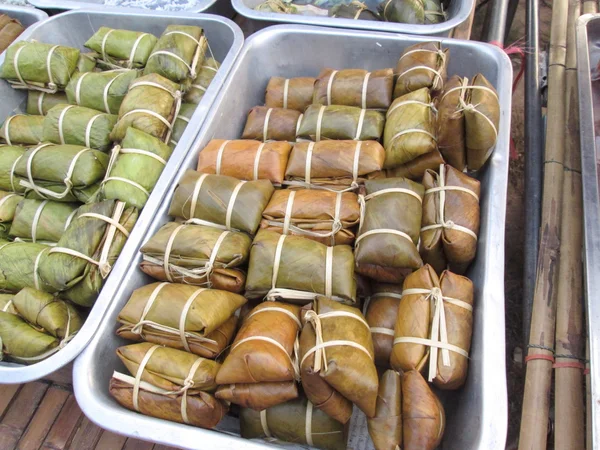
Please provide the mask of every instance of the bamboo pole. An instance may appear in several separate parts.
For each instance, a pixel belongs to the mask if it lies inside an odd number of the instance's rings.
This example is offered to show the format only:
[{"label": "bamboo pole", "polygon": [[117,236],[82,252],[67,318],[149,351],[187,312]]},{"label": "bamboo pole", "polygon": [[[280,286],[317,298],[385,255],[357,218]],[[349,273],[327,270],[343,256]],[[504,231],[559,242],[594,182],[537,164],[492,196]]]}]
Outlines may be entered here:
[{"label": "bamboo pole", "polygon": [[577,76],[576,39],[576,23],[581,11],[581,0],[570,0],[569,8],[567,36],[566,71],[566,106],[564,164],[560,244],[560,259],[558,277],[555,359],[555,421],[554,444],[555,450],[584,450],[585,444],[583,381],[584,342],[583,335],[583,290],[582,281],[583,273],[581,257],[582,249],[582,198]]},{"label": "bamboo pole", "polygon": [[565,81],[566,39],[568,8],[568,0],[554,0],[553,5],[549,56],[547,126],[544,171],[544,181],[541,222],[539,255],[528,350],[526,376],[519,444],[519,450],[546,450],[551,387],[556,314],[556,288],[557,284],[561,210],[562,202],[563,172],[563,156],[565,132]]}]

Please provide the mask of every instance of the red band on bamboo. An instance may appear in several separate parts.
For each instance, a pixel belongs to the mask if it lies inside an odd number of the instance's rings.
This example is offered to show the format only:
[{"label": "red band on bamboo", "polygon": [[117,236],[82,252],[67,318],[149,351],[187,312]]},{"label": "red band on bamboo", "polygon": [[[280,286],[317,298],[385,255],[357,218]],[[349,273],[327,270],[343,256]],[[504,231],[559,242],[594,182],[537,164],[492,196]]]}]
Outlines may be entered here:
[{"label": "red band on bamboo", "polygon": [[566,362],[564,363],[557,363],[553,364],[553,368],[575,368],[586,371],[585,370],[585,366],[581,363],[577,362]]},{"label": "red band on bamboo", "polygon": [[550,355],[540,354],[533,354],[525,357],[525,363],[526,363],[533,360],[546,360],[551,362],[554,363],[554,357]]},{"label": "red band on bamboo", "polygon": [[584,375],[588,375],[590,373],[590,369],[588,368],[586,368],[583,372]]}]

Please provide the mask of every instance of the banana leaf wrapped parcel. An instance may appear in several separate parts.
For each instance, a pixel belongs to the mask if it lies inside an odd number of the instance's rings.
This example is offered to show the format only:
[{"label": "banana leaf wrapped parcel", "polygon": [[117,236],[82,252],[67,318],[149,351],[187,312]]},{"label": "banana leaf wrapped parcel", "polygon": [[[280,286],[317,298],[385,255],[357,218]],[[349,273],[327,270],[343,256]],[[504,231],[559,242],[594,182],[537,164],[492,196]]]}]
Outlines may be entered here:
[{"label": "banana leaf wrapped parcel", "polygon": [[465,99],[467,92],[468,79],[455,75],[448,80],[445,85],[445,89],[441,96],[437,107],[438,111],[437,132],[438,147],[446,162],[462,172],[466,167],[465,119],[464,108],[466,104]]},{"label": "banana leaf wrapped parcel", "polygon": [[296,398],[300,395],[296,381],[285,381],[283,382],[241,383],[229,384],[220,386],[215,393],[215,397],[226,402],[233,403],[243,408],[252,408],[253,410],[260,411]]},{"label": "banana leaf wrapped parcel", "polygon": [[31,41],[19,41],[9,47],[6,51],[4,61],[0,70],[0,78],[7,80],[14,88],[21,89],[38,90],[43,92],[54,93],[66,87],[77,67],[80,51],[74,48]]},{"label": "banana leaf wrapped parcel", "polygon": [[375,417],[367,419],[367,423],[369,434],[376,450],[393,450],[402,448],[402,376],[397,372],[388,369],[383,374],[379,382],[379,388],[377,400]]},{"label": "banana leaf wrapped parcel", "polygon": [[259,412],[249,408],[242,408],[240,412],[240,421],[241,437],[248,439],[262,438],[266,440],[274,438],[285,443],[304,445],[325,450],[345,450],[347,439],[347,427],[330,417],[322,411],[316,408],[305,398],[299,398],[278,405]]},{"label": "banana leaf wrapped parcel", "polygon": [[318,297],[311,305],[307,305],[303,311],[303,321],[304,325],[300,338],[300,349],[299,353],[302,384],[306,395],[316,408],[320,409],[339,422],[347,423],[351,417],[353,403],[364,412],[368,418],[375,415],[378,386],[378,378],[369,326],[358,309],[341,304],[325,297]]},{"label": "banana leaf wrapped parcel", "polygon": [[189,222],[234,231],[242,231],[251,234],[255,234],[260,224],[262,213],[272,195],[274,188],[269,180],[242,181],[229,176],[219,175],[201,174],[192,170],[187,170],[179,182],[174,194],[169,211],[169,215],[185,219]]},{"label": "banana leaf wrapped parcel", "polygon": [[38,115],[45,116],[49,110],[60,104],[68,104],[69,101],[65,92],[58,92],[54,94],[50,94],[38,91],[28,91],[26,113],[30,115]]},{"label": "banana leaf wrapped parcel", "polygon": [[393,345],[394,336],[394,332],[402,290],[402,286],[398,285],[377,283],[373,288],[373,293],[368,297],[364,305],[365,318],[370,327],[372,336],[375,355],[375,362],[378,367],[390,368],[390,357]]},{"label": "banana leaf wrapped parcel", "polygon": [[314,84],[317,79],[310,77],[299,77],[293,78],[271,77],[267,85],[265,97],[265,106],[271,108],[278,108],[291,109],[303,113],[308,106],[312,103]]},{"label": "banana leaf wrapped parcel", "polygon": [[42,290],[42,281],[37,272],[41,261],[46,257],[51,247],[42,244],[21,242],[11,242],[4,240],[0,240],[0,292],[11,292],[15,293],[26,287],[31,287]]},{"label": "banana leaf wrapped parcel", "polygon": [[401,165],[391,168],[385,170],[385,174],[388,178],[401,177],[410,179],[416,181],[421,181],[427,171],[431,170],[434,171],[438,170],[440,165],[444,164],[445,162],[439,150],[435,150],[421,155],[416,158]]},{"label": "banana leaf wrapped parcel", "polygon": [[96,68],[98,54],[94,52],[87,53],[80,53],[77,66],[77,71],[82,73],[93,72]]},{"label": "banana leaf wrapped parcel", "polygon": [[25,187],[19,184],[19,180],[15,173],[15,167],[18,162],[26,152],[26,148],[19,146],[0,145],[0,190],[11,192],[24,193],[26,189]]},{"label": "banana leaf wrapped parcel", "polygon": [[[441,49],[441,42],[427,42],[413,45],[406,48],[400,58],[397,64],[396,73],[397,79],[394,90],[394,99],[409,93],[426,87],[431,89],[431,93],[434,97],[443,90],[445,81],[449,56],[449,49]],[[421,0],[415,0],[418,4]]]},{"label": "banana leaf wrapped parcel", "polygon": [[7,312],[0,311],[0,342],[2,346],[2,354],[12,360],[25,364],[32,364],[42,360],[50,356],[58,351],[61,340],[44,332],[37,329],[29,324],[18,315]]},{"label": "banana leaf wrapped parcel", "polygon": [[173,124],[173,132],[171,133],[169,145],[176,146],[183,135],[196,109],[197,105],[190,103],[182,103],[181,106]]},{"label": "banana leaf wrapped parcel", "polygon": [[198,172],[222,175],[226,175],[243,180],[252,180],[265,179],[269,180],[275,185],[282,185],[284,178],[289,156],[292,146],[287,142],[283,141],[261,142],[257,140],[232,140],[212,139],[198,155]]},{"label": "banana leaf wrapped parcel", "polygon": [[191,83],[184,95],[183,100],[186,103],[199,104],[210,84],[216,75],[218,70],[220,67],[220,63],[212,57],[206,57],[201,65],[197,70],[197,74],[195,78]]},{"label": "banana leaf wrapped parcel", "polygon": [[[18,315],[18,312],[15,307],[13,303],[14,294],[4,294],[0,293],[0,312],[3,312]],[[0,352],[1,354],[1,350],[0,348]]]},{"label": "banana leaf wrapped parcel", "polygon": [[15,216],[17,209],[23,198],[21,195],[15,193],[0,191],[0,223],[6,224],[7,223],[9,224],[14,221]]},{"label": "banana leaf wrapped parcel", "polygon": [[4,122],[0,131],[0,138],[2,139],[9,145],[19,144],[24,145],[36,145],[43,141],[43,126],[44,120],[43,116],[18,114],[13,116],[9,116]]},{"label": "banana leaf wrapped parcel", "polygon": [[4,52],[4,50],[10,46],[10,45],[25,29],[21,23],[16,18],[12,18],[5,14],[0,14],[0,53]]},{"label": "banana leaf wrapped parcel", "polygon": [[158,280],[210,287],[242,294],[244,290],[246,274],[239,268],[247,263],[251,242],[251,238],[245,233],[230,231],[202,225],[186,225],[174,222],[170,222],[165,225],[142,246],[141,251],[143,259],[139,266],[143,272]]},{"label": "banana leaf wrapped parcel", "polygon": [[275,108],[271,108],[264,106],[255,106],[249,113],[242,135],[242,139],[252,139],[266,142],[271,140],[280,141],[288,141],[292,142],[296,140],[296,134],[303,116],[300,112],[291,109]]},{"label": "banana leaf wrapped parcel", "polygon": [[343,18],[355,20],[361,20],[380,21],[381,19],[378,13],[372,10],[365,4],[357,0],[353,0],[348,4],[339,4],[329,9],[329,17],[339,18]]},{"label": "banana leaf wrapped parcel", "polygon": [[393,84],[393,69],[382,69],[371,72],[361,69],[350,69],[336,70],[328,68],[323,70],[315,82],[313,98],[313,104],[329,105],[342,105],[358,107],[365,109],[378,109],[387,110],[392,102]]},{"label": "banana leaf wrapped parcel", "polygon": [[234,335],[237,322],[235,311],[246,303],[246,299],[240,295],[225,291],[201,288],[189,285],[164,282],[155,283],[136,289],[119,314],[117,320],[122,326],[116,331],[118,335],[128,340],[149,342],[187,351],[213,360],[225,349]]},{"label": "banana leaf wrapped parcel", "polygon": [[356,304],[356,283],[354,279],[354,257],[350,246],[342,245],[331,247],[303,237],[283,235],[272,231],[260,230],[256,236],[251,247],[248,274],[246,285],[246,297],[251,298],[260,298],[266,296],[269,301],[279,299],[293,303],[306,304],[319,295],[325,295],[337,301],[352,305]]},{"label": "banana leaf wrapped parcel", "polygon": [[10,236],[28,241],[47,243],[54,243],[58,242],[63,234],[69,226],[75,216],[78,205],[69,203],[57,202],[47,200],[23,199],[17,206],[10,230]]},{"label": "banana leaf wrapped parcel", "polygon": [[463,385],[467,377],[468,359],[471,342],[473,315],[473,283],[467,278],[445,270],[439,278],[431,266],[426,266],[411,274],[405,279],[395,327],[394,343],[390,360],[392,367],[396,370],[407,371],[413,369],[420,371],[428,364],[428,380],[441,389],[457,389]]},{"label": "banana leaf wrapped parcel", "polygon": [[438,0],[388,0],[384,3],[380,4],[380,10],[381,14],[386,21],[391,22],[414,24],[433,24],[442,22],[446,19],[443,11],[441,2]]},{"label": "banana leaf wrapped parcel", "polygon": [[330,106],[312,104],[307,108],[303,116],[296,134],[298,138],[306,139],[317,142],[324,139],[365,141],[366,140],[379,140],[383,132],[385,119],[384,115],[379,111],[363,109],[358,107],[334,105]]},{"label": "banana leaf wrapped parcel", "polygon": [[148,59],[158,39],[154,35],[147,33],[116,29],[112,29],[107,27],[100,27],[96,33],[83,45],[97,53],[98,53],[98,65],[113,69],[126,68],[130,69],[135,68],[141,68],[145,67]]}]

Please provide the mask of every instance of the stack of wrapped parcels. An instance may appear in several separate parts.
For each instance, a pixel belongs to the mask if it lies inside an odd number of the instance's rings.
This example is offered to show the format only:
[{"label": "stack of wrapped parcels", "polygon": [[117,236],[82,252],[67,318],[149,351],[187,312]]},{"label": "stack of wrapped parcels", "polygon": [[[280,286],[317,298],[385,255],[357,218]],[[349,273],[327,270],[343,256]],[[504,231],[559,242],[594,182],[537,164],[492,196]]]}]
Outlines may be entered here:
[{"label": "stack of wrapped parcels", "polygon": [[375,449],[434,450],[442,440],[445,422],[444,409],[435,391],[460,388],[466,382],[473,321],[474,287],[464,274],[476,255],[479,226],[479,182],[465,171],[481,169],[495,145],[500,107],[495,89],[479,74],[472,80],[445,76],[449,53],[433,42],[408,47],[400,57],[397,70],[325,69],[317,78],[269,79],[265,104],[250,110],[241,140],[212,139],[199,153],[197,169],[185,171],[175,189],[168,214],[174,218],[143,244],[141,270],[158,281],[135,290],[119,316],[119,336],[141,343],[123,346],[117,351],[129,374],[115,372],[109,391],[125,407],[154,417],[212,428],[229,409],[239,417],[241,436],[329,449],[345,449],[354,406],[365,415]]}]

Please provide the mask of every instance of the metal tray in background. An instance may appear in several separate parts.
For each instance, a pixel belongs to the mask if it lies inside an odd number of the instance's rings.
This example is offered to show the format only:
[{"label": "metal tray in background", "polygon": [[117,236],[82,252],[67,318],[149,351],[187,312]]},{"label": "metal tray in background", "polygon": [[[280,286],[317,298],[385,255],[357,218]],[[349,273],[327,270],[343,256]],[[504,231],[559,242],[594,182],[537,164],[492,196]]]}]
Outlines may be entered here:
[{"label": "metal tray in background", "polygon": [[[480,174],[481,186],[481,223],[477,257],[467,275],[475,282],[474,330],[468,377],[465,387],[458,391],[444,393],[447,423],[443,449],[470,450],[504,450],[507,427],[507,412],[504,327],[504,232],[508,168],[512,68],[507,56],[498,48],[485,44],[443,38],[442,45],[450,49],[448,73],[471,77],[480,72],[497,88],[501,104],[501,113],[498,140],[494,154]],[[180,177],[186,168],[196,168],[198,151],[214,138],[235,139],[240,137],[249,110],[255,105],[264,104],[265,88],[270,77],[317,76],[323,68],[362,68],[373,70],[394,66],[406,46],[432,39],[407,36],[295,25],[281,25],[262,30],[248,39],[243,49],[180,170]],[[258,444],[237,437],[144,416],[119,406],[107,391],[113,370],[125,371],[115,353],[116,348],[129,342],[115,335],[117,315],[135,289],[154,281],[137,269],[142,257],[139,251],[132,260],[121,285],[114,291],[115,299],[108,309],[97,334],[77,360],[74,367],[74,387],[77,400],[84,413],[99,426],[121,434],[179,447],[199,449],[264,448],[265,444]],[[169,220],[167,213],[176,184],[159,186],[165,189],[164,198],[153,197],[148,207],[157,212],[147,230],[146,240]]]},{"label": "metal tray in background", "polygon": [[[179,168],[190,148],[214,100],[243,45],[243,35],[238,26],[228,19],[211,15],[191,15],[184,13],[158,13],[150,11],[125,11],[117,9],[104,8],[100,10],[82,10],[72,11],[53,17],[26,30],[17,40],[34,39],[39,41],[71,46],[83,49],[83,44],[101,25],[152,33],[158,36],[172,23],[200,26],[204,29],[211,48],[217,60],[221,61],[222,65],[193,115],[186,130],[172,154],[154,191],[138,220],[100,295],[81,329],[65,348],[45,360],[29,366],[0,362],[0,383],[22,383],[43,377],[70,362],[84,349],[94,334],[113,298],[115,289],[121,282],[153,216],[160,202],[164,189],[176,175]],[[12,89],[6,81],[0,79],[0,122],[10,115],[25,109],[27,95],[25,91]],[[0,65],[5,57],[0,54]]]},{"label": "metal tray in background", "polygon": [[[379,21],[356,20],[318,16],[311,16],[257,11],[252,9],[265,0],[231,0],[233,6],[239,14],[253,21],[275,23],[292,23],[308,25],[356,29],[380,32],[382,31],[415,35],[426,35],[448,37],[454,28],[466,21],[475,5],[474,0],[450,0],[450,5],[447,10],[447,20],[439,24],[419,25]],[[380,0],[366,0],[367,5],[376,6]],[[315,54],[319,49],[311,49]],[[260,28],[259,22],[256,27]]]},{"label": "metal tray in background", "polygon": [[0,4],[0,14],[6,14],[15,19],[19,20],[26,29],[37,22],[44,20],[48,18],[48,16],[45,12],[35,8],[23,6],[19,6],[7,4]]},{"label": "metal tray in background", "polygon": [[[577,53],[580,129],[580,140],[582,171],[582,184],[584,219],[584,285],[586,301],[591,385],[591,410],[587,412],[591,416],[593,449],[600,448],[600,279],[600,163],[600,82],[599,78],[600,50],[600,14],[581,16],[577,24]],[[595,79],[593,87],[591,79]]]}]

